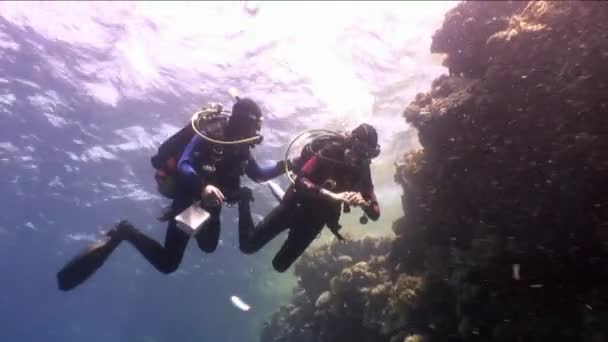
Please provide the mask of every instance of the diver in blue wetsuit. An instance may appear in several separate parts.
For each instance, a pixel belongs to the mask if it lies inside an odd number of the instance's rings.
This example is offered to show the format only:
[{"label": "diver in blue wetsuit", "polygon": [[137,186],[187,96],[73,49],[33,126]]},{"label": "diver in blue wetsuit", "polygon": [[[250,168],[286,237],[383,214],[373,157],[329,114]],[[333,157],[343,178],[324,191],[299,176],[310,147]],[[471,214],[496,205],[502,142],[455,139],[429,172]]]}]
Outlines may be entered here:
[{"label": "diver in blue wetsuit", "polygon": [[[106,238],[90,247],[67,264],[58,274],[59,289],[70,290],[83,282],[98,269],[117,246],[123,241],[128,241],[159,271],[167,274],[175,271],[180,264],[190,236],[177,226],[176,215],[198,201],[211,216],[195,236],[199,248],[205,252],[210,253],[216,249],[219,240],[220,226],[220,215],[222,203],[237,203],[242,200],[242,195],[252,201],[251,190],[241,187],[240,178],[244,174],[256,182],[261,182],[277,177],[286,171],[283,160],[270,167],[263,168],[257,163],[250,149],[261,142],[261,138],[254,142],[245,144],[216,144],[195,134],[189,142],[173,167],[175,171],[175,194],[169,210],[163,218],[168,222],[164,245],[147,236],[128,222],[123,220],[114,228],[106,234]],[[206,134],[218,141],[233,141],[259,135],[262,119],[262,113],[258,105],[251,99],[237,99],[232,110],[232,114],[227,120],[219,121],[206,130]]]}]

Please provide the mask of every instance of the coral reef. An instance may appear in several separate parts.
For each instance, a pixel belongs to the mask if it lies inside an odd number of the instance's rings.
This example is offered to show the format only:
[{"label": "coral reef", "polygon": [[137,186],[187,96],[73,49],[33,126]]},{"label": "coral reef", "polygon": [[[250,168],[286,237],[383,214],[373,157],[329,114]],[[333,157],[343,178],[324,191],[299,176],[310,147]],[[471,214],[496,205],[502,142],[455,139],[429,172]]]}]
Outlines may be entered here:
[{"label": "coral reef", "polygon": [[[445,62],[453,74],[435,80],[429,93],[418,95],[404,112],[406,119],[418,129],[423,150],[406,155],[398,171],[397,180],[404,186],[404,219],[393,227],[398,236],[391,261],[406,266],[404,272],[426,272],[444,280],[456,293],[458,332],[462,339],[468,339],[472,333],[491,340],[536,339],[605,339],[606,312],[602,310],[607,298],[601,291],[608,283],[606,260],[607,199],[608,127],[608,22],[603,19],[608,13],[608,4],[600,2],[522,2],[513,4],[463,3],[448,15],[443,28],[436,33],[432,49],[447,54]],[[492,22],[491,17],[509,25],[491,24],[473,34],[469,26]],[[475,51],[462,54],[462,39]],[[414,262],[404,251],[410,251],[416,249]],[[475,21],[466,17],[475,12]]]},{"label": "coral reef", "polygon": [[263,342],[346,341],[538,341],[553,340],[608,341],[608,195],[608,19],[608,2],[480,2],[466,1],[447,13],[443,26],[434,35],[431,51],[446,54],[444,64],[450,72],[433,81],[430,92],[418,96],[404,111],[405,119],[418,130],[422,150],[407,153],[398,164],[395,180],[403,187],[404,216],[394,223],[395,240],[351,241],[343,245],[331,244],[304,256],[295,268],[301,282],[292,304],[276,314],[264,331]]},{"label": "coral reef", "polygon": [[383,297],[392,286],[388,270],[383,268],[391,248],[390,239],[379,239],[365,238],[361,240],[348,240],[342,243],[334,242],[307,253],[295,264],[295,272],[300,282],[294,291],[294,298],[291,304],[283,307],[264,328],[261,341],[266,342],[305,342],[318,340],[329,341],[341,340],[347,337],[360,341],[377,341],[378,334],[376,325],[383,320],[376,319],[374,312],[381,311],[386,299]]}]

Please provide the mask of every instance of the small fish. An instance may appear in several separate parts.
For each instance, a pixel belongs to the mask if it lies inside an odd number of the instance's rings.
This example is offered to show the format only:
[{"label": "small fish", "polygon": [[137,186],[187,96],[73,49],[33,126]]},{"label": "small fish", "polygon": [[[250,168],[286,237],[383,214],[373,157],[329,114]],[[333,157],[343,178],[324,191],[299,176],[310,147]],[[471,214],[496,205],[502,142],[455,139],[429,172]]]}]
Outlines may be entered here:
[{"label": "small fish", "polygon": [[242,300],[242,299],[237,296],[234,296],[234,295],[230,297],[231,301],[232,302],[234,306],[243,311],[248,311],[252,308],[247,304]]},{"label": "small fish", "polygon": [[512,265],[513,275],[513,279],[518,280],[520,280],[520,265],[518,264],[514,264]]}]

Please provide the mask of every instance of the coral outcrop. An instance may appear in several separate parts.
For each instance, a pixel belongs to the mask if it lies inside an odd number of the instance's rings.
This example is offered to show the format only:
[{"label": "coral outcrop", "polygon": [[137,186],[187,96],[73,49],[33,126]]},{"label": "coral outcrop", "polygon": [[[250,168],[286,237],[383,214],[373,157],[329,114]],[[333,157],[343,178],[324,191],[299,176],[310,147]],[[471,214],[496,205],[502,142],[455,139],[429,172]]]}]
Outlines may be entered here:
[{"label": "coral outcrop", "polygon": [[263,342],[354,341],[387,342],[420,341],[608,341],[608,106],[608,3],[588,1],[480,2],[462,2],[447,14],[443,26],[435,33],[431,50],[446,55],[444,64],[450,71],[433,82],[429,93],[421,94],[404,110],[405,119],[418,130],[422,150],[407,153],[398,164],[395,180],[403,187],[404,216],[393,224],[396,239],[353,241],[343,245],[331,244],[304,256],[295,269],[301,280],[292,304],[275,315],[265,330]]},{"label": "coral outcrop", "polygon": [[295,266],[295,272],[299,279],[298,287],[294,291],[294,298],[291,304],[284,307],[272,319],[264,329],[262,338],[263,342],[305,342],[318,340],[333,341],[349,338],[361,341],[376,341],[379,335],[377,325],[383,322],[375,313],[381,311],[386,299],[384,297],[392,286],[388,271],[382,267],[386,262],[386,258],[392,245],[388,239],[378,239],[367,238],[360,240],[348,240],[343,243],[334,242],[304,255]]}]

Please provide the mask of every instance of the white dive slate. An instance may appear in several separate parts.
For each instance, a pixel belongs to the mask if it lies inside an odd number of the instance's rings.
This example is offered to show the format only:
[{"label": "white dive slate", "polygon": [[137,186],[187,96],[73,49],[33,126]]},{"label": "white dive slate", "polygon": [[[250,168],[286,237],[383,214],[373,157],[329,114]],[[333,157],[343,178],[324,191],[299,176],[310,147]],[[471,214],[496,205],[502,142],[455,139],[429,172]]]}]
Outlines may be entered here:
[{"label": "white dive slate", "polygon": [[205,223],[210,217],[210,215],[207,211],[200,207],[200,203],[195,203],[183,211],[175,217],[177,222],[177,226],[183,231],[189,235],[192,236],[197,234]]}]

